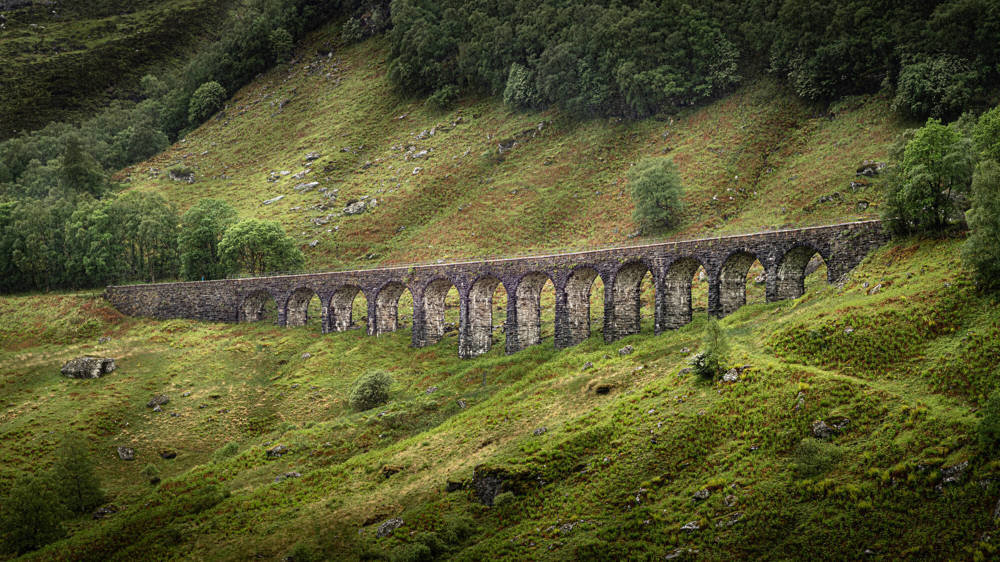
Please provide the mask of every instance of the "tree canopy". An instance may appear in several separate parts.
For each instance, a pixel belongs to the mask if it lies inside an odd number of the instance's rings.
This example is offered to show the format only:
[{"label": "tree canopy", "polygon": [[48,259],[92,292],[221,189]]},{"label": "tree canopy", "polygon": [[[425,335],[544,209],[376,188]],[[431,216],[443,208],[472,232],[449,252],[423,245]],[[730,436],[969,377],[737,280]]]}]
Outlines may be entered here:
[{"label": "tree canopy", "polygon": [[223,261],[235,270],[257,275],[273,272],[296,270],[304,265],[304,256],[291,237],[287,236],[279,224],[275,222],[256,219],[246,219],[230,226],[225,232],[219,244],[219,251]]}]

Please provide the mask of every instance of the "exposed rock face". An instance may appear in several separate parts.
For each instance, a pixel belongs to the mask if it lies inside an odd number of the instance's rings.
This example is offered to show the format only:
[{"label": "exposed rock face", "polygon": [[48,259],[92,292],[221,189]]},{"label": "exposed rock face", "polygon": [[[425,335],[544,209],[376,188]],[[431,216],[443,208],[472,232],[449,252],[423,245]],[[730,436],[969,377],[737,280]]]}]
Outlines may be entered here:
[{"label": "exposed rock face", "polygon": [[147,407],[153,408],[159,406],[165,405],[169,402],[169,398],[166,395],[160,394],[152,397],[147,403]]},{"label": "exposed rock face", "polygon": [[377,538],[382,538],[391,535],[393,532],[404,524],[404,520],[397,518],[392,518],[381,523],[377,529],[376,534]]},{"label": "exposed rock face", "polygon": [[117,446],[117,454],[121,460],[130,461],[134,460],[135,456],[135,452],[133,448],[129,447],[121,446]]},{"label": "exposed rock face", "polygon": [[113,358],[101,358],[85,356],[72,359],[64,364],[61,369],[62,374],[68,377],[75,378],[98,378],[115,370],[116,366]]}]

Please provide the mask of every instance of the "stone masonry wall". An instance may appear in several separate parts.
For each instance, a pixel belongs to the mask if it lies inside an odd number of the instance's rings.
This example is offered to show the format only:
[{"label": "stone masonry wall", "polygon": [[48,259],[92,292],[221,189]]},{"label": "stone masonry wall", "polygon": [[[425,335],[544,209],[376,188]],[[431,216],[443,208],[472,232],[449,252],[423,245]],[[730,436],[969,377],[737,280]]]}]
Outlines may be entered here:
[{"label": "stone masonry wall", "polygon": [[397,305],[400,294],[409,289],[414,301],[412,343],[417,348],[437,342],[443,333],[444,296],[453,285],[460,295],[459,355],[469,358],[489,351],[492,340],[492,293],[499,283],[507,292],[506,349],[508,354],[538,343],[538,293],[546,280],[552,280],[556,293],[555,346],[564,348],[586,339],[590,333],[589,296],[593,282],[599,275],[605,287],[603,336],[609,342],[639,331],[639,283],[646,272],[651,272],[656,292],[655,332],[684,326],[691,318],[691,279],[698,266],[704,266],[709,282],[709,313],[722,318],[745,304],[745,282],[748,269],[756,258],[765,269],[767,300],[772,301],[802,296],[805,266],[817,252],[827,264],[829,282],[837,280],[861,262],[868,253],[889,240],[879,220],[843,224],[572,253],[431,265],[200,282],[113,286],[106,289],[106,299],[125,314],[160,318],[187,318],[210,321],[237,322],[257,320],[268,297],[277,304],[279,325],[302,325],[305,321],[305,307],[314,293],[321,300],[323,332],[347,330],[351,325],[351,304],[359,291],[368,301],[368,334],[376,335],[397,330]]}]

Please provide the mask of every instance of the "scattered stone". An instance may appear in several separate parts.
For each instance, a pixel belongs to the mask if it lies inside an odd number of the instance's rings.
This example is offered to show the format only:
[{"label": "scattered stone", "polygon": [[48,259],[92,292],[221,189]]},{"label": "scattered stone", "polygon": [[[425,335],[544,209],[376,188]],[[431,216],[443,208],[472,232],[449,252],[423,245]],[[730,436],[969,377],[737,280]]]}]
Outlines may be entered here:
[{"label": "scattered stone", "polygon": [[92,518],[96,520],[99,519],[103,519],[113,514],[117,513],[120,509],[118,506],[111,504],[97,508],[93,513]]},{"label": "scattered stone", "polygon": [[881,283],[879,283],[872,287],[868,292],[869,295],[873,295],[878,294],[881,290],[883,286]]},{"label": "scattered stone", "polygon": [[811,426],[813,435],[817,438],[822,439],[827,439],[836,434],[836,430],[829,426],[823,420],[815,420]]},{"label": "scattered stone", "polygon": [[388,479],[393,475],[398,473],[402,471],[402,467],[395,465],[386,465],[382,467],[381,472],[383,478]]},{"label": "scattered stone", "polygon": [[412,175],[416,175],[420,173],[421,172],[423,168],[421,167],[415,167],[412,172]]},{"label": "scattered stone", "polygon": [[190,172],[187,174],[183,174],[173,170],[168,170],[168,177],[173,181],[178,181],[190,184],[193,184],[195,181],[195,176],[194,172]]},{"label": "scattered stone", "polygon": [[961,481],[967,468],[968,468],[969,462],[965,461],[958,464],[941,470],[942,480],[942,484],[956,484]]},{"label": "scattered stone", "polygon": [[727,495],[723,500],[723,505],[726,507],[732,507],[736,505],[737,501],[736,496],[732,495]]},{"label": "scattered stone", "polygon": [[114,371],[116,367],[114,359],[110,358],[102,358],[87,356],[72,359],[66,362],[61,368],[61,372],[64,376],[83,379],[90,378],[98,378]]},{"label": "scattered stone", "polygon": [[378,526],[376,533],[376,538],[383,538],[393,534],[393,532],[404,524],[404,520],[397,518],[392,518],[385,521]]},{"label": "scattered stone", "polygon": [[270,449],[266,450],[266,456],[269,458],[278,458],[290,452],[289,448],[280,444]]},{"label": "scattered stone", "polygon": [[793,409],[796,410],[800,410],[804,406],[805,402],[805,393],[801,390],[796,397],[796,401],[795,405]]},{"label": "scattered stone", "polygon": [[188,397],[192,394],[191,393],[190,391],[186,391],[180,396],[184,397]]},{"label": "scattered stone", "polygon": [[582,370],[587,370],[593,367],[593,363],[590,361],[588,361],[583,365]]},{"label": "scattered stone", "polygon": [[117,446],[117,453],[120,459],[126,461],[130,461],[134,460],[135,456],[135,452],[133,448],[129,447],[121,446]]},{"label": "scattered stone", "polygon": [[318,239],[314,239],[308,243],[308,246],[312,248],[312,247],[316,247],[318,245],[319,241]]},{"label": "scattered stone", "polygon": [[886,167],[886,163],[869,160],[865,160],[857,167],[856,174],[859,176],[873,177],[879,174]]},{"label": "scattered stone", "polygon": [[680,353],[684,354],[688,354],[690,353],[690,349],[686,347],[684,347],[680,349]]},{"label": "scattered stone", "polygon": [[301,355],[301,359],[308,359],[312,357],[312,356],[310,353],[306,352]]},{"label": "scattered stone", "polygon": [[702,488],[704,489],[699,490],[693,494],[692,499],[695,501],[701,501],[705,500],[709,498],[711,493],[707,488]]},{"label": "scattered stone", "polygon": [[266,200],[262,202],[262,205],[269,205],[279,201],[283,199],[285,195],[279,195],[279,196]]},{"label": "scattered stone", "polygon": [[698,521],[692,521],[687,523],[680,528],[681,531],[692,533],[700,530],[700,525]]},{"label": "scattered stone", "polygon": [[733,383],[738,382],[740,378],[740,372],[737,368],[732,368],[725,373],[722,378],[722,382]]},{"label": "scattered stone", "polygon": [[100,344],[104,344],[109,343],[111,339],[110,336],[106,336],[99,338],[98,343]]},{"label": "scattered stone", "polygon": [[621,348],[618,352],[620,356],[623,356],[628,355],[634,352],[634,349],[632,345],[626,345],[625,347]]},{"label": "scattered stone", "polygon": [[845,328],[843,332],[845,335],[849,335],[853,333],[854,329],[854,328],[849,326]]},{"label": "scattered stone", "polygon": [[459,399],[458,398],[457,403],[460,409],[465,409],[467,405],[465,401],[463,399]]},{"label": "scattered stone", "polygon": [[319,159],[321,156],[321,154],[317,152],[310,152],[305,155],[304,159],[306,162],[310,162]]},{"label": "scattered stone", "polygon": [[717,521],[715,526],[718,528],[726,528],[731,527],[740,521],[743,517],[743,512],[735,512],[721,518]]},{"label": "scattered stone", "polygon": [[166,405],[169,401],[169,397],[163,394],[159,394],[152,397],[147,403],[147,407],[152,407]]},{"label": "scattered stone", "polygon": [[533,433],[534,436],[540,436],[546,433],[547,431],[547,427],[542,427],[534,430]]},{"label": "scattered stone", "polygon": [[158,405],[154,405],[152,409],[153,412],[162,412],[162,408],[161,406],[157,404]]},{"label": "scattered stone", "polygon": [[857,202],[856,207],[857,211],[861,212],[867,210],[871,203],[865,200],[862,200]]},{"label": "scattered stone", "polygon": [[307,192],[317,187],[321,184],[316,181],[311,182],[306,182],[297,184],[293,189],[298,192]]},{"label": "scattered stone", "polygon": [[431,394],[437,391],[439,387],[435,386],[430,386],[432,387],[428,387],[425,391],[425,394]]},{"label": "scattered stone", "polygon": [[284,480],[292,478],[297,478],[302,477],[300,473],[296,471],[291,471],[275,477],[274,482],[278,483]]},{"label": "scattered stone", "polygon": [[177,453],[175,451],[169,450],[164,450],[159,453],[162,459],[169,460],[173,459],[177,457]]}]

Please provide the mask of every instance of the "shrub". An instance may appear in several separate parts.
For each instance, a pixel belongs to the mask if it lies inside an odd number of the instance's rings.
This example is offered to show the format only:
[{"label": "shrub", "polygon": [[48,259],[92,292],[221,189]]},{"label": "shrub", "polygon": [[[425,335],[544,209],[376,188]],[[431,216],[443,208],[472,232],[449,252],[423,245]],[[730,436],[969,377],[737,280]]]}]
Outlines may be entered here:
[{"label": "shrub", "polygon": [[67,509],[78,514],[87,512],[98,506],[103,501],[104,495],[84,440],[79,434],[65,434],[56,453],[56,460],[52,470],[52,480],[55,490],[62,499]]},{"label": "shrub", "polygon": [[506,105],[513,108],[529,108],[538,106],[540,102],[535,82],[536,81],[534,73],[527,68],[517,63],[513,63],[510,68],[505,88],[503,94],[503,100]]},{"label": "shrub", "polygon": [[973,178],[971,192],[971,206],[966,216],[970,231],[970,235],[963,245],[962,252],[963,261],[973,269],[978,286],[986,290],[1000,290],[1000,233],[1000,164],[992,160],[986,160],[978,166]]},{"label": "shrub", "polygon": [[361,411],[367,410],[389,401],[389,389],[393,382],[392,377],[383,371],[371,371],[362,375],[354,382],[349,399],[351,406],[355,409]]},{"label": "shrub", "polygon": [[497,508],[502,508],[515,502],[516,498],[515,493],[508,491],[497,494],[493,499],[493,506]]},{"label": "shrub", "polygon": [[212,81],[202,84],[192,95],[189,102],[188,113],[188,119],[191,124],[197,124],[204,121],[223,107],[224,102],[226,98],[226,91],[219,82]]},{"label": "shrub", "polygon": [[213,456],[213,461],[221,461],[235,456],[239,450],[238,443],[230,441],[224,446],[216,450]]},{"label": "shrub", "polygon": [[68,514],[57,495],[47,488],[42,481],[34,476],[16,481],[0,506],[0,537],[3,541],[4,552],[22,554],[39,548],[66,536],[61,522]]},{"label": "shrub", "polygon": [[641,228],[649,227],[670,226],[677,223],[677,215],[681,208],[680,198],[682,190],[681,180],[675,164],[666,158],[648,158],[641,161],[629,170],[628,178],[635,207],[633,218]]},{"label": "shrub", "polygon": [[725,368],[725,364],[728,359],[729,349],[728,338],[715,318],[710,318],[703,333],[703,349],[688,362],[697,375],[706,379],[714,379],[721,375]]},{"label": "shrub", "polygon": [[438,89],[428,97],[428,102],[438,108],[444,110],[450,108],[458,99],[460,93],[457,86],[449,84]]},{"label": "shrub", "polygon": [[140,89],[141,95],[145,98],[161,98],[166,95],[169,90],[168,86],[156,76],[151,74],[145,74],[140,81]]},{"label": "shrub", "polygon": [[286,62],[291,59],[293,51],[293,39],[291,35],[286,29],[280,27],[275,29],[270,33],[269,38],[272,55],[277,62],[282,63]]},{"label": "shrub", "polygon": [[829,471],[840,458],[840,452],[836,445],[809,437],[803,439],[796,448],[793,455],[793,469],[797,477],[806,478],[820,475]]},{"label": "shrub", "polygon": [[978,442],[981,453],[990,457],[995,457],[1000,450],[1000,388],[996,388],[989,396],[982,410],[983,416],[979,421],[977,427],[977,432]]}]

